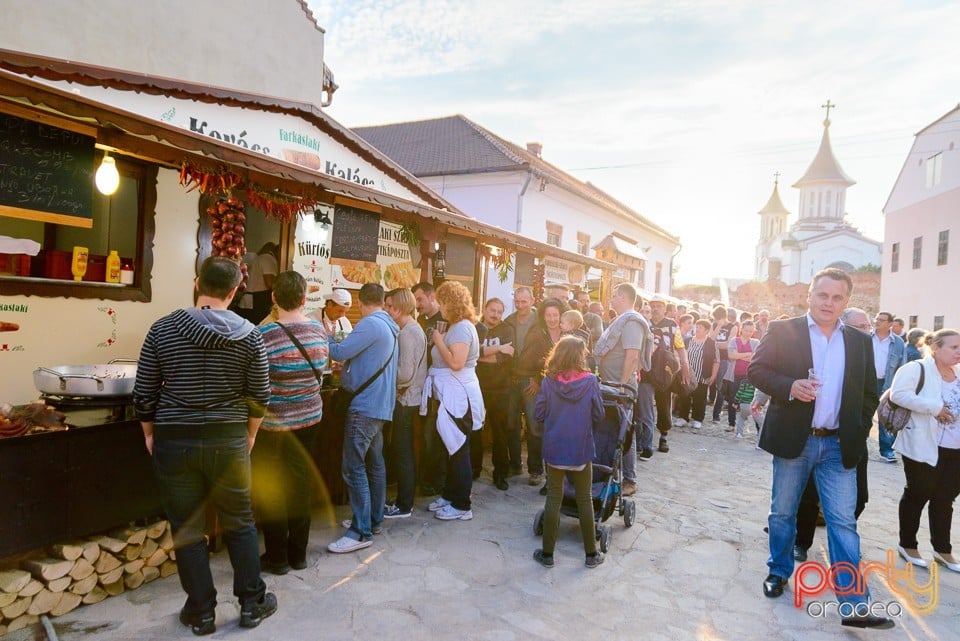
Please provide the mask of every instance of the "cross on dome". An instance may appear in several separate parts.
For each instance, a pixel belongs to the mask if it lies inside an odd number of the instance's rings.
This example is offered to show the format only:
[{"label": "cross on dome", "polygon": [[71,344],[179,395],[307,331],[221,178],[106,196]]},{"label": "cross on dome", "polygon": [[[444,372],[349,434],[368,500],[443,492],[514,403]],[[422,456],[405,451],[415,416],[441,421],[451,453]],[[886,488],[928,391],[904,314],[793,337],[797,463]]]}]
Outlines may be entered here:
[{"label": "cross on dome", "polygon": [[826,116],[824,122],[824,126],[829,128],[830,122],[829,117],[829,113],[831,108],[836,108],[838,105],[831,103],[829,98],[826,103],[820,106],[826,110]]}]

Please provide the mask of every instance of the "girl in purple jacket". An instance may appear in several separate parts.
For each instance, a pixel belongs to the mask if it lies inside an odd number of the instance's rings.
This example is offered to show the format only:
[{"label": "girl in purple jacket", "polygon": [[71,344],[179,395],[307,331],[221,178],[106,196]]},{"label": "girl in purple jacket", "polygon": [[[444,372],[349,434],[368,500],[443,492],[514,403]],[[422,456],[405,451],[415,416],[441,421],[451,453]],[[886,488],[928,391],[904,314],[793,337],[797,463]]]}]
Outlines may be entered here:
[{"label": "girl in purple jacket", "polygon": [[593,427],[604,419],[604,410],[598,379],[585,367],[586,353],[583,341],[573,336],[567,336],[560,339],[549,354],[542,384],[536,399],[535,416],[543,425],[543,454],[547,475],[547,495],[544,513],[542,548],[534,552],[534,559],[546,567],[553,567],[555,547],[563,489],[563,480],[566,475],[574,486],[587,567],[592,568],[603,563],[603,555],[597,549],[592,498],[592,461],[595,455]]}]

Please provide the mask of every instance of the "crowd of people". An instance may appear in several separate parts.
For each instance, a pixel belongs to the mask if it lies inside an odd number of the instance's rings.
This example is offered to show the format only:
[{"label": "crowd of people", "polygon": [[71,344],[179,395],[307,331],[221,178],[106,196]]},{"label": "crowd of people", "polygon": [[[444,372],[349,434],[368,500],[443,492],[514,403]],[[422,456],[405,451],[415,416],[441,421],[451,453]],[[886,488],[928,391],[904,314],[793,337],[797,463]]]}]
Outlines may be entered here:
[{"label": "crowd of people", "polygon": [[[778,597],[811,543],[819,503],[824,507],[832,563],[853,563],[836,574],[839,588],[858,581],[859,541],[855,522],[867,499],[865,440],[881,393],[913,412],[908,427],[897,434],[879,425],[880,458],[893,464],[902,459],[907,483],[900,504],[900,555],[920,568],[929,563],[918,550],[917,532],[923,508],[928,506],[934,561],[960,573],[950,545],[951,508],[960,488],[960,333],[945,329],[928,335],[914,328],[901,338],[893,315],[879,312],[872,325],[863,311],[847,307],[853,284],[843,271],[825,270],[814,277],[805,316],[772,320],[767,310],[752,314],[717,305],[705,318],[657,295],[645,301],[628,282],[612,288],[609,310],[582,291],[571,299],[568,287],[549,288],[540,302],[527,287],[516,287],[509,316],[503,299],[491,298],[477,311],[468,288],[454,281],[390,290],[369,282],[357,292],[361,319],[352,326],[345,317],[354,300],[348,292],[334,289],[321,310],[305,315],[306,281],[292,270],[271,277],[273,311],[257,326],[229,311],[242,276],[237,264],[227,259],[209,258],[196,279],[197,304],[156,321],[143,343],[134,397],[166,511],[177,534],[179,574],[187,599],[179,618],[198,635],[214,632],[216,596],[204,541],[203,503],[214,503],[234,571],[234,593],[241,602],[241,626],[252,627],[277,610],[277,602],[260,577],[261,570],[280,575],[307,567],[313,442],[323,414],[333,412],[343,419],[342,473],[352,510],[341,535],[326,547],[332,553],[348,553],[370,546],[386,520],[412,516],[415,496],[434,497],[428,508],[439,521],[472,520],[471,487],[484,471],[485,443],[491,443],[492,485],[504,492],[521,475],[546,497],[542,547],[534,552],[535,561],[552,568],[564,477],[575,489],[587,568],[600,566],[590,488],[594,455],[593,430],[604,417],[599,381],[631,390],[633,438],[625,444],[620,491],[625,497],[637,492],[637,464],[659,453],[668,453],[671,427],[701,428],[709,415],[740,439],[752,424],[760,434],[758,446],[773,454],[773,484],[769,523],[770,560],[764,595]],[[845,626],[886,627],[889,621],[858,609],[870,596],[838,592]],[[335,365],[340,373],[340,389],[326,404],[321,401],[323,374]],[[264,536],[265,553],[259,554],[258,529]],[[388,477],[395,480],[396,492],[388,497]]]}]

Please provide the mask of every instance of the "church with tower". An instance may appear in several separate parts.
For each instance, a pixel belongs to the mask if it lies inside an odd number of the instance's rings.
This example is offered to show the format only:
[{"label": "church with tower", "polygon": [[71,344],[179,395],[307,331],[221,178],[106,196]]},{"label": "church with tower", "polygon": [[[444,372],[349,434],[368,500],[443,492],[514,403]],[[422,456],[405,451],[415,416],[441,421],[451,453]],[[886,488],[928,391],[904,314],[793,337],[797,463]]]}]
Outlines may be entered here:
[{"label": "church with tower", "polygon": [[841,168],[832,151],[829,134],[830,125],[829,110],[836,106],[828,101],[824,106],[827,111],[821,143],[815,157],[802,177],[791,186],[799,190],[798,217],[792,225],[788,225],[789,212],[783,204],[779,192],[779,173],[775,174],[775,184],[768,202],[758,213],[761,217],[760,238],[756,248],[755,277],[758,281],[779,280],[789,285],[809,282],[814,274],[827,267],[838,267],[848,271],[868,265],[881,265],[881,242],[866,237],[845,220],[845,202],[846,190],[856,183]]}]

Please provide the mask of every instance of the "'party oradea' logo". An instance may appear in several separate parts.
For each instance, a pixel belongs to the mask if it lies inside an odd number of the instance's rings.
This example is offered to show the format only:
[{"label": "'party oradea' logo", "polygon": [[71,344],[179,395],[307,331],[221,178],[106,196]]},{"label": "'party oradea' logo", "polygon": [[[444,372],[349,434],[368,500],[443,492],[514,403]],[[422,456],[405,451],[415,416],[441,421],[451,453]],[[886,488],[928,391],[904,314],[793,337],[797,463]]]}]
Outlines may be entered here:
[{"label": "'party oradea' logo", "polygon": [[[872,573],[884,577],[889,588],[901,598],[901,602],[893,601],[889,603],[875,602],[868,605],[873,614],[882,614],[873,610],[881,606],[887,616],[899,616],[905,607],[921,615],[932,612],[938,604],[938,568],[936,564],[930,564],[926,581],[921,583],[916,576],[914,566],[910,564],[901,569],[896,567],[896,553],[888,549],[885,562],[873,561],[860,562],[859,568],[850,563],[844,562],[832,564],[828,567],[814,561],[804,562],[797,567],[794,579],[794,606],[803,609],[805,598],[818,596],[830,590],[840,598],[847,596],[865,596],[867,592],[867,580]],[[842,612],[843,606],[856,607],[849,603],[828,603],[814,599],[806,603],[806,608],[812,616],[822,616],[833,604],[842,616],[848,616],[854,612]]]}]

